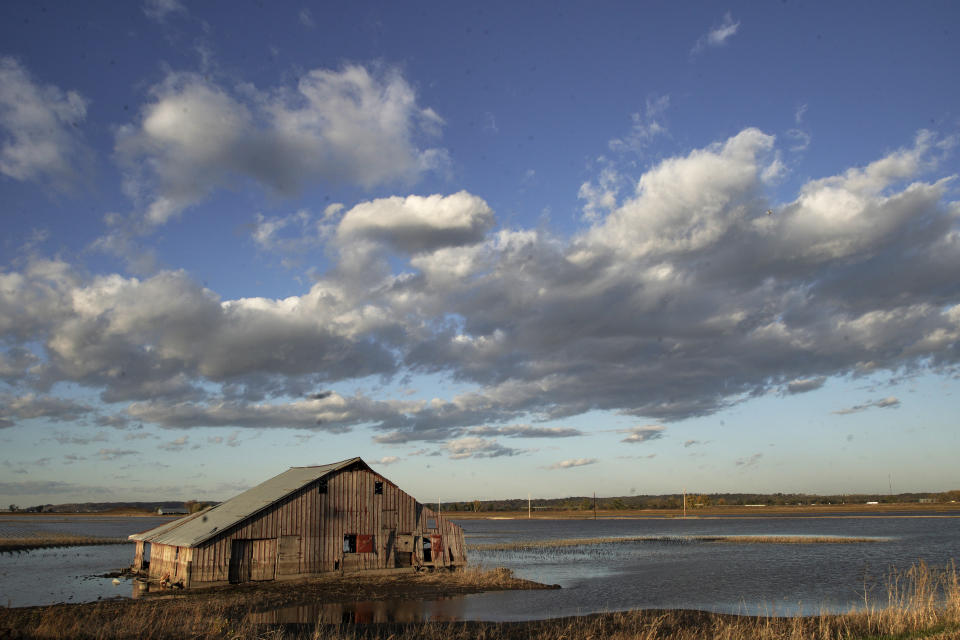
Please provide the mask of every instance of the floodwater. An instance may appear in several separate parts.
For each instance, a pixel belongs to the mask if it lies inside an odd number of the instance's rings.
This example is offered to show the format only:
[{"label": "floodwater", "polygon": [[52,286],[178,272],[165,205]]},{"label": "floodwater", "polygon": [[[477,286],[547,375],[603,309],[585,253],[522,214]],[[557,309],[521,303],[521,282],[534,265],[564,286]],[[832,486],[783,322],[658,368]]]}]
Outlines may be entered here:
[{"label": "floodwater", "polygon": [[[388,601],[339,604],[309,603],[251,614],[252,620],[266,622],[338,622],[460,620],[524,620],[640,608],[684,608],[733,613],[794,615],[843,610],[883,597],[885,580],[891,569],[904,569],[921,560],[938,567],[960,558],[960,514],[915,516],[850,514],[846,516],[733,517],[572,520],[462,520],[468,544],[501,543],[556,539],[655,536],[665,540],[519,550],[470,551],[471,564],[509,567],[519,576],[564,587],[559,590],[497,592],[430,601]],[[93,577],[131,564],[132,545],[108,545],[0,554],[0,604],[15,606],[86,601],[133,594],[131,582],[114,585],[110,579]],[[6,526],[33,527],[75,534],[122,537],[168,520],[149,518],[19,518],[0,519],[0,535],[9,535]],[[736,536],[740,535],[868,537],[875,541],[844,544],[729,544],[689,541],[685,536]]]},{"label": "floodwater", "polygon": [[[132,565],[134,547],[130,544],[114,544],[40,549],[24,552],[0,553],[0,605],[11,607],[40,605],[64,602],[84,602],[113,597],[130,597],[134,593],[131,581],[123,578],[119,585],[101,575]],[[170,521],[170,517],[123,517],[38,515],[34,516],[0,516],[0,537],[25,537],[52,533],[115,538],[124,538],[133,533],[144,531]]]}]

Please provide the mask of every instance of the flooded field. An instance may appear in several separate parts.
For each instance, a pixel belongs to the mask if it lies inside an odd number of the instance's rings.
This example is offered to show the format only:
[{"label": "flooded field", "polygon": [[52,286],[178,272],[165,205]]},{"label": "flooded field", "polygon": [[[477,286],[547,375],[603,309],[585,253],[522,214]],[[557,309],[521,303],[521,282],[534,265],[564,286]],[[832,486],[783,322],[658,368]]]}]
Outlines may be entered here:
[{"label": "flooded field", "polygon": [[[462,520],[468,544],[488,546],[470,551],[471,564],[509,567],[520,577],[562,586],[562,590],[489,593],[429,601],[389,600],[338,605],[309,603],[250,614],[265,622],[479,620],[523,620],[639,608],[679,608],[738,613],[773,613],[787,615],[843,610],[883,594],[883,585],[890,568],[905,568],[920,560],[938,566],[960,557],[960,518],[953,516],[911,517],[887,514],[875,517],[860,514],[836,517],[743,517],[664,519],[536,520]],[[115,586],[110,579],[95,577],[131,564],[133,549],[129,544],[41,550],[0,555],[0,602],[14,606],[85,601],[133,594],[129,581]],[[0,519],[0,534],[9,535],[3,527],[117,537],[152,527],[166,520],[150,518],[37,518]],[[694,538],[698,536],[823,536],[866,539],[862,542],[795,544],[760,542],[729,544]],[[632,541],[500,549],[490,547],[535,541],[629,537],[650,538]]]}]

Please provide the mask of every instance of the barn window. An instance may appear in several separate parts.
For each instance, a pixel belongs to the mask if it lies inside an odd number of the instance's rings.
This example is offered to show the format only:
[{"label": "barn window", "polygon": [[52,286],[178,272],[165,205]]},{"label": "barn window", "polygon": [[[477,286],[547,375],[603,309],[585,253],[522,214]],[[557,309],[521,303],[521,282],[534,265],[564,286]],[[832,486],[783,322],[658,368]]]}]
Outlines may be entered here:
[{"label": "barn window", "polygon": [[344,538],[343,553],[374,553],[374,535],[345,534]]},{"label": "barn window", "polygon": [[382,495],[383,493],[383,482],[381,481],[377,481],[375,482],[374,491],[375,495]]},{"label": "barn window", "polygon": [[327,478],[323,478],[319,480],[318,489],[318,494],[327,494]]},{"label": "barn window", "polygon": [[427,528],[430,529],[436,529],[437,527],[437,523],[436,518],[427,518]]}]

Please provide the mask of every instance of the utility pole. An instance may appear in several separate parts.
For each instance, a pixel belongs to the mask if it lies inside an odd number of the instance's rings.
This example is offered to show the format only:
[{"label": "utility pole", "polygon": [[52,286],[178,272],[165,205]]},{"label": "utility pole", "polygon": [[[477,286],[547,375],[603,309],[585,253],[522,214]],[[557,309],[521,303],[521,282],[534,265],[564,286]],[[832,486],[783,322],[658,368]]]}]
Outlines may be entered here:
[{"label": "utility pole", "polygon": [[686,516],[686,491],[684,487],[683,489],[683,517],[685,520]]},{"label": "utility pole", "polygon": [[593,496],[593,504],[594,520],[596,520],[597,516],[597,509],[596,494],[594,491]]},{"label": "utility pole", "polygon": [[531,495],[528,491],[528,519],[531,519]]}]

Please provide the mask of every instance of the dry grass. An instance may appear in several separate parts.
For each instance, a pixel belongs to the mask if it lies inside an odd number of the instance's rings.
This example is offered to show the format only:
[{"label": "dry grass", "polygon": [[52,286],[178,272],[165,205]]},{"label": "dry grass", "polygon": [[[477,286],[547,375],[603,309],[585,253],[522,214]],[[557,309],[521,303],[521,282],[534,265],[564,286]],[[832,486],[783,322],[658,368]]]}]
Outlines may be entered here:
[{"label": "dry grass", "polygon": [[[960,639],[960,581],[956,565],[933,569],[921,563],[907,570],[890,572],[885,606],[866,605],[843,615],[824,614],[795,618],[733,616],[691,611],[634,611],[521,623],[435,622],[400,624],[334,625],[309,626],[257,624],[249,621],[238,608],[217,600],[197,601],[191,598],[104,603],[7,610],[0,608],[0,638],[89,638],[94,639],[137,638],[154,639],[187,637],[200,639],[277,640],[300,638],[318,640],[413,640],[419,638],[430,640],[521,640],[629,640],[904,640],[909,638]],[[471,579],[491,580],[479,573]]]},{"label": "dry grass", "polygon": [[559,539],[505,543],[485,543],[468,545],[468,550],[489,551],[509,551],[605,544],[639,543],[652,542],[678,544],[709,543],[740,544],[846,544],[883,542],[882,538],[827,536],[635,536],[633,537],[610,537]]},{"label": "dry grass", "polygon": [[5,538],[0,538],[0,553],[27,551],[33,549],[59,547],[100,545],[109,544],[126,544],[131,542],[124,538],[114,538],[87,536],[81,536],[66,534],[45,533],[28,536]]}]

